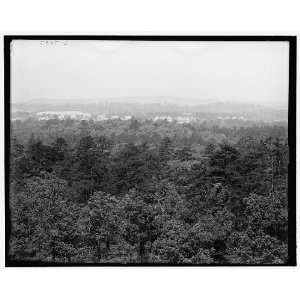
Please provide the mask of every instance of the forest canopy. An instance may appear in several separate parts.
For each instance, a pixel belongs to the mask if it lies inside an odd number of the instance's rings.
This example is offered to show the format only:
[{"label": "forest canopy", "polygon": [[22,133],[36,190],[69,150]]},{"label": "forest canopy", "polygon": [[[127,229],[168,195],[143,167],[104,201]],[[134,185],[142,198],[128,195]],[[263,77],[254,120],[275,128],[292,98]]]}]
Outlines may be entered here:
[{"label": "forest canopy", "polygon": [[172,124],[166,121],[138,120],[77,121],[72,119],[39,121],[35,119],[11,122],[10,167],[10,197],[11,229],[9,256],[12,261],[36,261],[58,263],[127,263],[216,264],[283,264],[287,262],[288,214],[287,205],[288,153],[287,126],[270,125],[245,127],[224,127],[208,124]]}]

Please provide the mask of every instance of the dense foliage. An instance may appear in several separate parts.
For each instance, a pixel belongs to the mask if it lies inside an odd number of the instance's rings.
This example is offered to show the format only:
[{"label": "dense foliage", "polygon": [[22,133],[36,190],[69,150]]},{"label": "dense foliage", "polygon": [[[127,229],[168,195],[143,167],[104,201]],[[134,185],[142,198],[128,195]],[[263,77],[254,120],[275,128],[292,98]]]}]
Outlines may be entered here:
[{"label": "dense foliage", "polygon": [[10,199],[11,221],[10,258],[14,260],[53,262],[109,263],[236,264],[281,264],[287,261],[287,185],[288,149],[286,128],[279,126],[261,126],[224,128],[203,123],[192,124],[177,124],[164,121],[156,122],[148,120],[109,120],[104,122],[65,120],[40,121],[29,119],[25,121],[13,121],[12,128],[10,171]]}]

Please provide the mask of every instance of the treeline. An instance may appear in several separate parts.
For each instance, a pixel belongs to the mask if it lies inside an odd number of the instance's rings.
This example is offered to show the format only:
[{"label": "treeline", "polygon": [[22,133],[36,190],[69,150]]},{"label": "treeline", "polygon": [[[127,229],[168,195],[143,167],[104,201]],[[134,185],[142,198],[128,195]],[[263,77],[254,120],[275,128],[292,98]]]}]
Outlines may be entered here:
[{"label": "treeline", "polygon": [[287,261],[287,183],[288,151],[286,128],[276,127],[223,129],[214,127],[199,128],[199,125],[177,125],[172,127],[168,122],[153,123],[149,121],[72,122],[66,127],[66,121],[42,122],[33,121],[12,123],[10,171],[10,200],[11,222],[10,258],[14,260],[35,260],[49,262],[151,263],[236,264],[281,264]]}]

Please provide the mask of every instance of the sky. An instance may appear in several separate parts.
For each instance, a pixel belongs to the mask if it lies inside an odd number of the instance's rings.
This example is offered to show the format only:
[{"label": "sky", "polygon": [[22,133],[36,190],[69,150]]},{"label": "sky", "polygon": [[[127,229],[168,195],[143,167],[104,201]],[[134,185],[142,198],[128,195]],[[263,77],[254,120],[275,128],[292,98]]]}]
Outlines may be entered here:
[{"label": "sky", "polygon": [[129,97],[134,97],[135,101],[151,101],[151,97],[178,97],[185,105],[213,101],[248,103],[287,107],[288,101],[288,63],[289,47],[288,42],[177,42],[159,41],[155,42],[147,41],[38,41],[14,40],[11,45],[11,103],[17,103],[35,100],[46,102],[53,100],[68,100],[69,102],[88,99],[101,99],[119,97],[118,101],[128,101]]}]

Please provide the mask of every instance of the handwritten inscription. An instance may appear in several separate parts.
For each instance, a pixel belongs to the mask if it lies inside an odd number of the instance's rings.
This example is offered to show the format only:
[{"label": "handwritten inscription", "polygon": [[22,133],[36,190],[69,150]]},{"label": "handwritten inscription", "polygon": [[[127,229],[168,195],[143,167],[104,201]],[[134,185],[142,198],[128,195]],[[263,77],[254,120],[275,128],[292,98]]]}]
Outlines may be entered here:
[{"label": "handwritten inscription", "polygon": [[40,45],[45,47],[58,46],[65,46],[69,43],[67,41],[59,40],[41,40],[40,43]]}]

